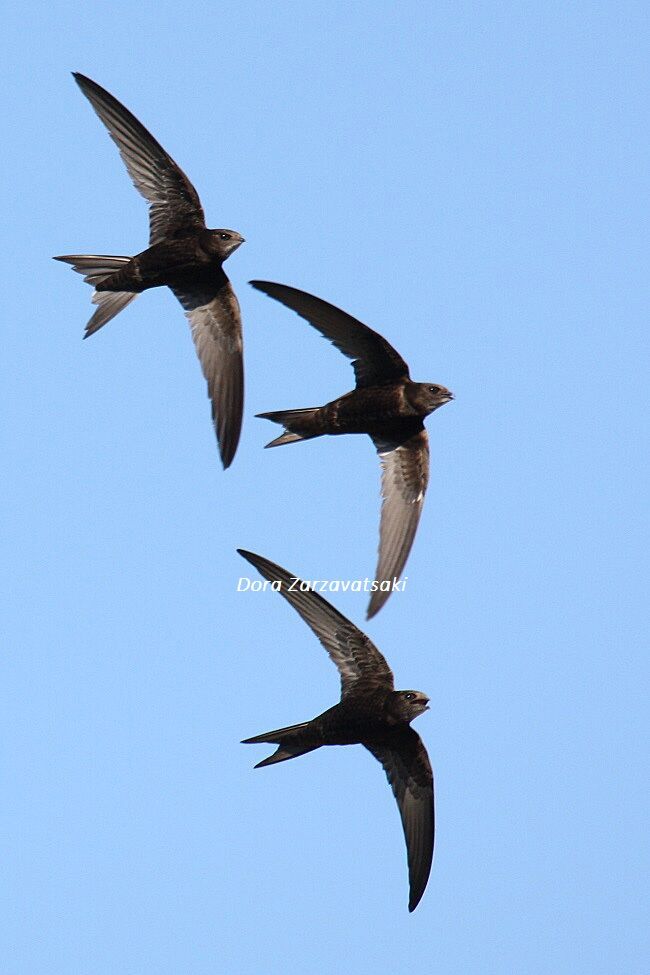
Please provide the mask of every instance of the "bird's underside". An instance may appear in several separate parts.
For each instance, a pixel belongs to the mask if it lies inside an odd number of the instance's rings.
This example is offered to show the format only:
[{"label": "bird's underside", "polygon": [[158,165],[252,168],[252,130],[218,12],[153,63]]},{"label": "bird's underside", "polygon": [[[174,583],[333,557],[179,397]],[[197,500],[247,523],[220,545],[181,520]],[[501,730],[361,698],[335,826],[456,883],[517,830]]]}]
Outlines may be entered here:
[{"label": "bird's underside", "polygon": [[326,745],[363,744],[383,766],[399,807],[407,848],[410,893],[409,910],[415,909],[426,887],[433,857],[434,829],[433,775],[426,750],[419,736],[410,726],[410,721],[427,709],[428,698],[418,691],[395,691],[392,672],[382,654],[364,634],[317,593],[300,588],[300,581],[281,567],[254,553],[239,550],[240,554],[259,570],[264,578],[280,586],[279,591],[311,628],[337,667],[341,677],[341,701],[314,719],[245,739],[245,743],[273,743],[277,750],[255,767],[264,767],[292,759]]},{"label": "bird's underside", "polygon": [[244,240],[235,230],[207,230],[203,211],[197,192],[179,166],[129,110],[98,84],[80,74],[74,74],[75,79],[114,141],[136,188],[149,203],[150,231],[149,247],[133,257],[106,255],[68,255],[56,258],[72,265],[95,290],[91,300],[98,307],[86,326],[85,337],[93,334],[125,308],[139,293],[152,287],[169,286],[182,305],[189,322],[212,404],[212,415],[223,466],[228,467],[234,458],[241,430],[243,410],[243,363],[241,317],[238,301],[221,264]]},{"label": "bird's underside", "polygon": [[407,363],[383,337],[345,312],[314,296],[285,285],[263,281],[252,281],[253,286],[295,311],[352,360],[357,384],[356,389],[321,407],[267,412],[257,415],[284,426],[284,432],[266,445],[273,447],[326,435],[342,435],[348,433],[367,433],[373,441],[380,460],[382,475],[382,500],[379,549],[374,588],[368,607],[368,619],[376,614],[399,584],[417,530],[429,478],[429,443],[423,420],[426,416],[453,397],[444,386],[411,382]]}]

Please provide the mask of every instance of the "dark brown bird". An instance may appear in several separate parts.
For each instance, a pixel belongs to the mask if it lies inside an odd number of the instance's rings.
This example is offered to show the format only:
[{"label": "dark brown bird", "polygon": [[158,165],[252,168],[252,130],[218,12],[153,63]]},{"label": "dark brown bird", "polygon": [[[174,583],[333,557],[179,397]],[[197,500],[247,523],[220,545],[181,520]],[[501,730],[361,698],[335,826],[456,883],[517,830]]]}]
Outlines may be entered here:
[{"label": "dark brown bird", "polygon": [[86,326],[84,338],[94,333],[121,311],[141,292],[154,287],[169,286],[185,310],[212,403],[212,415],[224,469],[233,461],[240,435],[243,406],[243,372],[241,320],[238,300],[222,267],[223,262],[245,240],[236,230],[207,230],[202,207],[195,188],[177,164],[129,110],[97,83],[78,73],[74,73],[75,80],[114,140],[135,187],[150,204],[150,247],[133,257],[94,255],[68,255],[54,258],[71,264],[95,289],[92,300],[98,307]]},{"label": "dark brown bird", "polygon": [[286,432],[266,445],[272,447],[329,434],[366,433],[372,438],[381,461],[383,502],[381,514],[379,555],[375,578],[377,586],[370,599],[366,618],[373,617],[388,599],[393,582],[399,579],[412,545],[422,508],[429,475],[429,447],[423,419],[454,397],[443,385],[411,382],[408,365],[383,337],[345,312],[321,299],[289,286],[265,281],[251,281],[252,286],[281,302],[305,319],[345,355],[352,359],[356,380],[356,389],[321,407],[261,413],[257,415],[283,425]]},{"label": "dark brown bird", "polygon": [[398,804],[406,841],[410,886],[409,911],[416,909],[426,887],[432,863],[434,843],[434,817],[433,776],[427,752],[418,734],[410,728],[410,722],[429,708],[427,695],[418,691],[394,691],[393,674],[385,659],[369,638],[314,591],[301,591],[299,579],[263,557],[240,549],[239,553],[259,570],[263,577],[280,585],[279,591],[307,623],[325,648],[341,674],[341,702],[311,720],[246,739],[243,743],[271,743],[279,745],[274,753],[254,767],[258,768],[294,758],[325,745],[363,744],[383,766]]}]

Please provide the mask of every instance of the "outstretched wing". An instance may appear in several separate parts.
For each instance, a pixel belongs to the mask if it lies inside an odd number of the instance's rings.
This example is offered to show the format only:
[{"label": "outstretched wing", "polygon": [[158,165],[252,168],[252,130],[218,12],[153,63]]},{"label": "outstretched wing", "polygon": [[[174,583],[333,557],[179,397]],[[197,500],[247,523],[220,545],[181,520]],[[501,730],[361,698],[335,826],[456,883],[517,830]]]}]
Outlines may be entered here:
[{"label": "outstretched wing", "polygon": [[408,366],[398,353],[382,336],[340,309],[317,297],[289,286],[266,281],[254,280],[249,284],[293,310],[306,320],[345,355],[353,360],[357,388],[378,385],[409,377]]},{"label": "outstretched wing", "polygon": [[194,271],[186,280],[178,278],[169,285],[185,310],[212,404],[212,418],[219,445],[223,465],[226,469],[233,460],[239,440],[242,422],[244,389],[242,328],[239,304],[228,278],[220,267],[215,265],[205,270],[200,276]]},{"label": "outstretched wing", "polygon": [[427,885],[433,858],[435,823],[433,775],[427,752],[418,734],[409,727],[398,729],[390,738],[379,741],[364,742],[365,746],[382,764],[398,804],[406,841],[410,888],[409,911],[413,911],[417,906]]},{"label": "outstretched wing", "polygon": [[[420,430],[404,442],[398,443],[373,438],[379,455],[382,467],[382,506],[381,513],[379,555],[375,578],[380,582],[399,578],[406,562],[414,539],[423,505],[429,476],[429,455],[428,436],[421,421]],[[366,616],[370,618],[378,612],[390,595],[389,591],[375,591],[372,595]]]},{"label": "outstretched wing", "polygon": [[370,685],[390,690],[394,689],[393,674],[385,659],[369,638],[319,595],[312,590],[304,591],[300,590],[301,580],[284,569],[261,556],[238,548],[239,554],[256,567],[261,574],[271,582],[278,581],[281,585],[280,592],[310,627],[325,648],[341,675],[342,698],[361,687],[365,688]]},{"label": "outstretched wing", "polygon": [[205,228],[204,213],[196,190],[181,169],[157,141],[126,107],[97,83],[79,73],[73,73],[75,80],[114,140],[134,184],[143,197],[150,202],[150,245],[180,234]]}]

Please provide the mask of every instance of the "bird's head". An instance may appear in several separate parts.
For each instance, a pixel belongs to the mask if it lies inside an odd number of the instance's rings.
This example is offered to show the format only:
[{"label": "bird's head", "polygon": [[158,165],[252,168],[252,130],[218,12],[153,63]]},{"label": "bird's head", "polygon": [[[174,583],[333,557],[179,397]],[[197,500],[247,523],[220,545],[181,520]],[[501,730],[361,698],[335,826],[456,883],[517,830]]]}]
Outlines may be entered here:
[{"label": "bird's head", "polygon": [[216,229],[208,231],[208,238],[207,242],[210,253],[218,257],[220,261],[224,261],[246,240],[238,232],[226,229]]},{"label": "bird's head", "polygon": [[454,398],[453,393],[443,386],[431,383],[410,383],[406,390],[407,396],[412,405],[423,415],[427,415]]},{"label": "bird's head", "polygon": [[423,692],[412,690],[394,691],[389,704],[391,715],[399,722],[409,723],[425,711],[428,710],[429,699]]}]

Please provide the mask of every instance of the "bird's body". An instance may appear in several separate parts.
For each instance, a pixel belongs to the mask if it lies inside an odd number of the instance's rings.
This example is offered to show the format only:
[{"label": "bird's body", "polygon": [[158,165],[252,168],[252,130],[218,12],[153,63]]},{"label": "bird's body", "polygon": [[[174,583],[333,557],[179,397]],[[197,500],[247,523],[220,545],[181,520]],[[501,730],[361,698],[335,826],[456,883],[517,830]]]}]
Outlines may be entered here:
[{"label": "bird's body", "polygon": [[162,241],[151,246],[131,258],[128,263],[120,271],[108,276],[96,285],[96,291],[130,291],[139,293],[154,287],[168,286],[173,289],[178,280],[193,280],[208,272],[225,285],[228,280],[221,266],[218,250],[214,245],[211,235],[222,232],[206,230],[203,234],[194,234]]},{"label": "bird's body", "polygon": [[212,414],[224,468],[232,462],[240,435],[243,407],[243,374],[241,316],[237,298],[222,267],[223,263],[244,240],[237,231],[223,229],[213,230],[206,228],[203,210],[196,190],[181,169],[141,123],[117,99],[91,79],[75,73],[75,79],[90,102],[118,148],[136,188],[150,203],[150,247],[132,257],[105,255],[66,255],[55,258],[72,265],[95,289],[92,300],[98,307],[86,327],[84,338],[93,334],[125,308],[137,294],[154,287],[169,286],[185,309],[212,403]]},{"label": "bird's body", "polygon": [[[429,445],[423,419],[452,399],[454,395],[443,386],[431,383],[419,383],[411,381],[407,363],[381,335],[341,310],[317,297],[285,285],[263,281],[252,281],[252,285],[295,311],[353,361],[357,388],[320,407],[268,412],[257,415],[285,426],[285,432],[266,445],[272,447],[326,435],[364,433],[371,437],[381,460],[383,500],[376,582],[381,583],[399,578],[408,557],[418,524],[429,476]],[[374,616],[388,598],[391,587],[379,585],[373,593],[368,608],[368,617]]]},{"label": "bird's body", "polygon": [[[247,743],[271,740],[270,736],[281,738],[280,744],[290,741],[295,744],[308,743],[313,746],[366,744],[372,741],[387,741],[399,727],[408,723],[397,707],[403,703],[403,693],[417,695],[417,700],[421,701],[423,697],[419,692],[388,691],[382,688],[367,692],[359,692],[350,696],[308,721],[288,728],[276,730],[245,741]],[[418,715],[409,711],[409,721]]]},{"label": "bird's body", "polygon": [[341,701],[309,721],[271,731],[245,740],[247,744],[272,743],[278,746],[275,752],[255,767],[263,767],[292,759],[324,746],[363,744],[383,766],[399,806],[407,847],[410,887],[409,910],[415,909],[426,887],[433,857],[434,829],[433,775],[425,746],[409,723],[428,708],[428,697],[420,691],[396,691],[391,670],[382,654],[365,635],[315,592],[302,588],[299,580],[277,565],[258,555],[240,550],[240,554],[256,567],[267,580],[277,584],[282,595],[298,612],[320,640],[339,670],[341,677]]},{"label": "bird's body", "polygon": [[286,425],[289,432],[305,434],[302,440],[325,435],[366,434],[372,437],[405,440],[422,429],[423,406],[421,405],[422,387],[430,388],[426,385],[406,381],[378,386],[356,388],[321,407],[292,411],[283,411],[259,414],[260,417],[284,423],[279,417],[293,414]]}]

